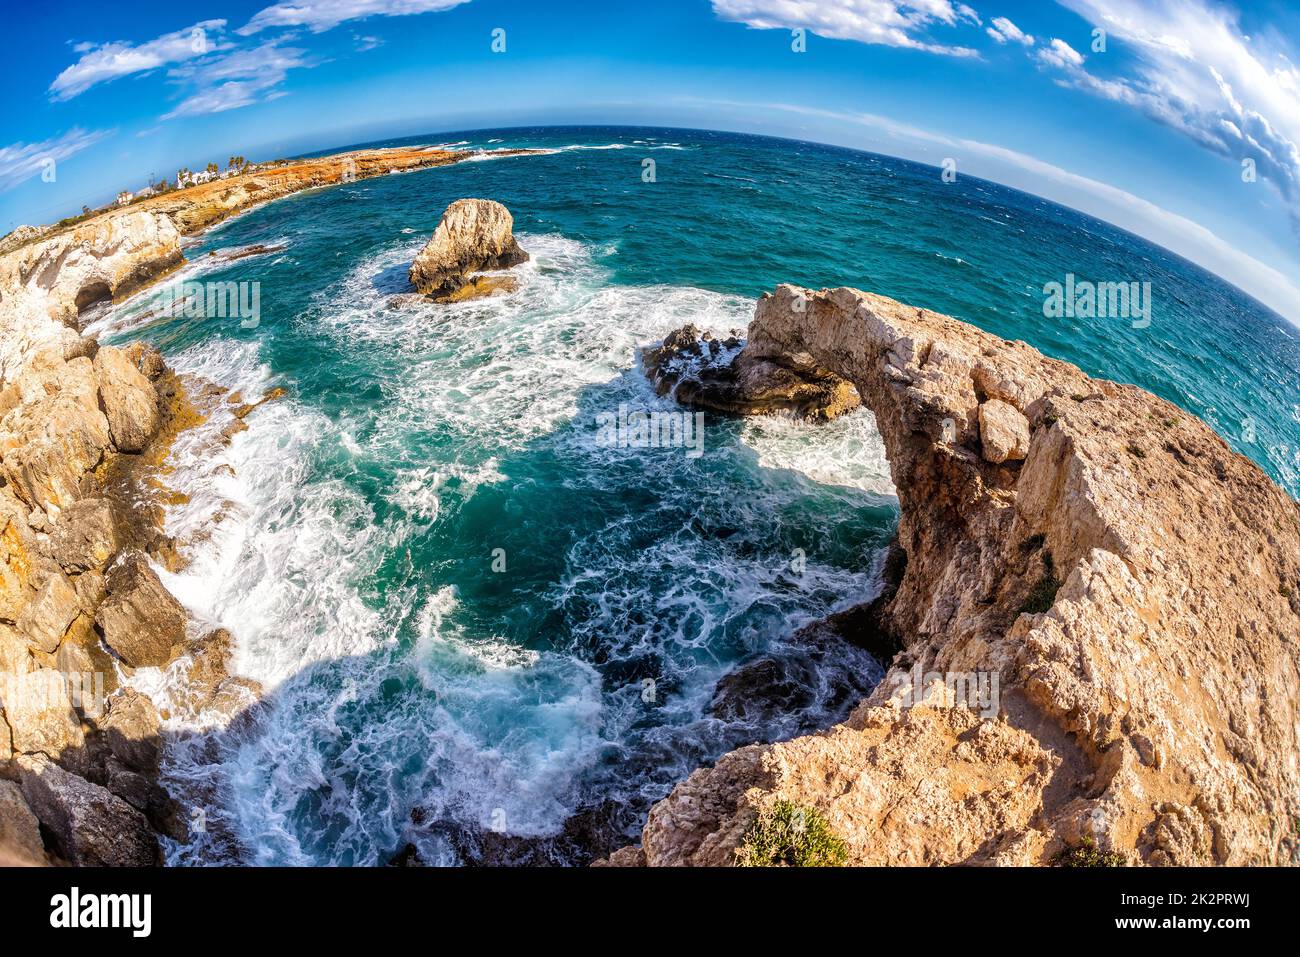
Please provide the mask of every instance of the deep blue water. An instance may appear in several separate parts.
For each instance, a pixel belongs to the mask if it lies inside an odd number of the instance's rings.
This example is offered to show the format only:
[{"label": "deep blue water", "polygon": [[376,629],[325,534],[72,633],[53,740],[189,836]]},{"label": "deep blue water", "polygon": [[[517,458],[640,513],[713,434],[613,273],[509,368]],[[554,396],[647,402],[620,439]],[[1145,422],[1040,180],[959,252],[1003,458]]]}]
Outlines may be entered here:
[{"label": "deep blue water", "polygon": [[[182,279],[260,282],[261,324],[246,330],[234,319],[152,318],[142,302],[109,313],[92,332],[155,341],[178,368],[254,394],[279,384],[289,396],[258,411],[221,459],[183,461],[174,481],[193,497],[168,518],[182,540],[220,513],[216,534],[192,537],[190,570],[170,581],[194,614],[235,632],[240,670],[267,685],[267,711],[250,732],[215,734],[210,747],[176,747],[168,763],[173,782],[259,863],[377,863],[413,841],[430,863],[462,861],[468,834],[554,837],[573,812],[600,806],[632,837],[646,806],[692,770],[740,743],[794,734],[836,719],[879,671],[851,649],[818,663],[818,699],[802,716],[728,723],[706,714],[714,683],[740,661],[795,652],[782,642],[795,625],[874,594],[879,554],[897,515],[879,436],[865,411],[818,430],[784,421],[706,421],[705,450],[608,448],[598,440],[596,417],[620,408],[676,411],[652,393],[637,367],[636,350],[687,321],[724,331],[747,324],[756,297],[779,282],[857,286],[958,317],[1109,378],[1141,385],[1198,415],[1296,495],[1300,486],[1300,331],[1216,277],[1121,230],[1034,197],[968,177],[944,184],[937,169],[845,149],[732,134],[646,128],[479,131],[374,144],[459,143],[466,148],[544,147],[549,155],[491,159],[300,194],[242,216],[203,236]],[[519,292],[472,304],[389,309],[411,260],[454,198],[494,198],[509,207],[530,262],[519,269]],[[1044,318],[1043,286],[1070,273],[1082,280],[1151,282],[1151,322]],[[203,253],[254,243],[284,244],[283,251],[208,269]],[[177,863],[221,859],[214,838],[171,849]]]}]

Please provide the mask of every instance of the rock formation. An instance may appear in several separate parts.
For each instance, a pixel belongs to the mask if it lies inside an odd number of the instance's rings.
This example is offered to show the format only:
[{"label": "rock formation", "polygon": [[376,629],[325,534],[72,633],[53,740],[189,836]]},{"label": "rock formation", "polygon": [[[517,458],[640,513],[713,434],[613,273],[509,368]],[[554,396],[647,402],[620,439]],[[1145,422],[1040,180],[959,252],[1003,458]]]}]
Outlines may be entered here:
[{"label": "rock formation", "polygon": [[457,301],[474,296],[490,294],[502,287],[490,277],[473,277],[475,273],[509,268],[527,261],[529,255],[519,247],[513,235],[513,218],[505,207],[493,201],[480,199],[461,199],[451,204],[444,213],[430,240],[415,258],[409,272],[410,280],[420,294],[442,301]]},{"label": "rock formation", "polygon": [[859,407],[860,399],[851,383],[796,356],[762,356],[741,349],[741,340],[734,335],[722,341],[690,324],[672,333],[658,346],[643,351],[643,367],[661,396],[670,392],[682,403],[726,415],[789,414],[811,421],[826,422]]},{"label": "rock formation", "polygon": [[738,362],[786,361],[791,356],[850,381],[877,418],[900,499],[897,586],[855,617],[881,647],[900,648],[885,678],[842,725],[786,742],[746,747],[693,774],[650,811],[641,847],[621,850],[609,864],[728,865],[758,812],[781,800],[817,809],[845,841],[854,864],[1047,864],[1091,840],[1101,853],[1138,865],[1269,864],[1299,862],[1300,777],[1295,756],[1300,736],[1300,506],[1195,417],[1138,388],[1090,378],[1076,368],[941,315],[847,288],[814,293],[784,285],[760,301]]}]

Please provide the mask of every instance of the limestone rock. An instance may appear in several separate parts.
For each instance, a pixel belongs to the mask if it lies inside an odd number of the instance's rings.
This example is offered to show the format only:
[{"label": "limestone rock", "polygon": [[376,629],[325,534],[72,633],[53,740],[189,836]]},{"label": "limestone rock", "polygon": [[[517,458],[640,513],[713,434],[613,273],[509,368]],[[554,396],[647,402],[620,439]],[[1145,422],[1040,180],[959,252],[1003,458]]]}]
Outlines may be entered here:
[{"label": "limestone rock", "polygon": [[415,258],[409,272],[410,281],[422,295],[438,297],[450,296],[468,283],[472,273],[510,268],[527,260],[529,255],[519,247],[513,235],[513,218],[505,207],[493,201],[480,199],[461,199],[451,204],[444,213],[431,239]]},{"label": "limestone rock", "polygon": [[31,809],[53,837],[60,855],[76,866],[157,866],[163,861],[155,833],[142,813],[106,789],[58,767],[41,754],[17,759],[23,795]]},{"label": "limestone rock", "polygon": [[1028,452],[1030,441],[1030,432],[1028,420],[1015,406],[998,399],[989,399],[979,405],[978,417],[983,456],[988,462],[995,463],[1023,460]]},{"label": "limestone rock", "polygon": [[76,592],[68,578],[61,572],[55,572],[49,576],[32,601],[24,609],[17,622],[19,628],[36,648],[48,654],[54,653],[71,624],[80,612],[80,602]]},{"label": "limestone rock", "polygon": [[55,559],[64,570],[73,574],[102,567],[117,552],[119,541],[118,532],[111,504],[106,498],[88,498],[74,503],[62,512],[58,523],[50,535],[50,549]]},{"label": "limestone rock", "polygon": [[136,771],[156,772],[160,763],[162,751],[161,720],[158,712],[150,698],[128,687],[109,699],[107,715],[99,727],[110,750],[126,767]]},{"label": "limestone rock", "polygon": [[0,867],[42,865],[46,863],[46,857],[37,819],[28,807],[17,784],[11,781],[0,780]]},{"label": "limestone rock", "polygon": [[690,324],[669,334],[661,345],[644,350],[642,358],[645,371],[661,395],[672,391],[678,402],[726,415],[759,415],[788,413],[810,421],[825,422],[858,408],[861,402],[853,385],[843,378],[793,357],[757,357],[742,349],[742,341],[734,336],[720,340]]},{"label": "limestone rock", "polygon": [[100,463],[110,441],[107,419],[97,408],[90,407],[75,394],[64,391],[44,399],[20,405],[0,420],[0,452],[3,474],[19,497],[29,506],[47,509],[50,505],[64,509],[80,498],[83,478]]},{"label": "limestone rock", "polygon": [[165,588],[143,555],[131,552],[111,568],[107,579],[108,597],[98,610],[97,619],[103,631],[105,643],[131,667],[160,666],[170,661],[184,641],[187,618],[183,607]]},{"label": "limestone rock", "polygon": [[[1090,378],[1076,368],[942,315],[848,288],[815,292],[782,285],[760,301],[738,362],[795,356],[852,382],[877,421],[899,498],[898,546],[907,557],[897,588],[874,607],[871,630],[896,637],[901,649],[884,679],[844,723],[817,734],[739,749],[694,774],[651,810],[641,840],[647,864],[730,864],[754,816],[778,798],[818,809],[848,846],[850,864],[1047,864],[1084,840],[1131,863],[1256,865],[1300,862],[1300,840],[1284,824],[1300,818],[1300,680],[1294,656],[1300,574],[1300,506],[1195,417],[1140,389]],[[975,707],[970,688],[993,688],[989,708]]]},{"label": "limestone rock", "polygon": [[17,675],[6,675],[0,690],[14,751],[19,754],[43,753],[55,760],[65,759],[77,764],[85,758],[79,752],[86,743],[80,720],[74,708],[67,678],[55,669],[41,668]]},{"label": "limestone rock", "polygon": [[150,381],[121,349],[110,346],[99,347],[93,363],[99,383],[99,393],[115,447],[121,451],[131,453],[142,451],[159,426],[160,418],[158,398]]}]

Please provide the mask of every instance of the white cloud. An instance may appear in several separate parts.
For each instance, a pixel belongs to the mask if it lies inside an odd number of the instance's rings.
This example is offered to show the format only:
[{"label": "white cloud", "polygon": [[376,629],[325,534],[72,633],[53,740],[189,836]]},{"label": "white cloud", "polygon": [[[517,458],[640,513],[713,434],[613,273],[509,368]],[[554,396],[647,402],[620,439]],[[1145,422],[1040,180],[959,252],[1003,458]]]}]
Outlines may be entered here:
[{"label": "white cloud", "polygon": [[954,27],[963,21],[977,25],[981,22],[975,11],[965,4],[941,0],[712,0],[713,11],[721,19],[742,23],[754,29],[789,29],[804,28],[823,37],[918,50],[951,56],[977,57],[979,52],[968,47],[939,44],[918,35],[934,26]]},{"label": "white cloud", "polygon": [[1057,38],[1052,38],[1048,47],[1038,50],[1036,54],[1036,59],[1046,65],[1068,70],[1081,67],[1084,62],[1083,56],[1066,42]]},{"label": "white cloud", "polygon": [[0,192],[10,190],[28,179],[41,173],[45,168],[45,161],[53,159],[56,164],[82,151],[112,134],[112,130],[87,131],[80,128],[74,128],[60,136],[43,141],[29,144],[19,143],[0,148]]},{"label": "white cloud", "polygon": [[275,89],[285,80],[288,70],[316,66],[318,61],[308,57],[305,50],[279,45],[292,37],[286,36],[254,47],[239,50],[187,64],[169,71],[169,78],[191,86],[195,90],[161,119],[219,113],[275,98],[285,94]]},{"label": "white cloud", "polygon": [[[925,156],[926,146],[939,146],[949,155],[962,159],[962,169],[1038,195],[1089,214],[1141,236],[1196,263],[1232,283],[1300,326],[1300,285],[1279,270],[1260,261],[1202,225],[1112,185],[1077,174],[1018,151],[978,141],[944,135],[873,114],[831,110],[784,103],[753,103],[713,100],[710,105],[778,110],[873,128],[894,139],[897,152]],[[972,158],[982,158],[987,162],[982,167]]]},{"label": "white cloud", "polygon": [[[1140,110],[1205,147],[1233,160],[1254,159],[1259,174],[1274,185],[1291,206],[1294,220],[1300,221],[1300,71],[1295,64],[1296,50],[1268,38],[1244,36],[1236,12],[1197,0],[1148,0],[1138,3],[1109,0],[1060,0],[1065,5],[1107,32],[1109,44],[1119,43],[1137,60],[1131,76],[1102,77],[1084,66],[1082,60],[1046,63],[1063,71],[1059,82]],[[1108,54],[1093,54],[1089,67],[1104,65]]]},{"label": "white cloud", "polygon": [[986,31],[990,37],[1000,44],[1004,44],[1010,41],[1027,46],[1033,46],[1036,38],[1023,32],[1016,24],[1004,17],[998,17],[993,19]]},{"label": "white cloud", "polygon": [[55,100],[69,100],[97,84],[133,74],[146,72],[173,63],[200,57],[221,47],[220,38],[226,24],[222,18],[199,22],[188,28],[172,32],[139,44],[117,41],[100,44],[80,43],[73,46],[74,51],[82,54],[79,60],[62,71],[51,84],[49,91]]},{"label": "white cloud", "polygon": [[366,52],[376,49],[384,44],[384,40],[377,36],[353,34],[353,40],[357,45],[355,49],[358,52]]},{"label": "white cloud", "polygon": [[268,28],[279,27],[305,27],[314,33],[324,32],[346,21],[376,16],[394,17],[449,10],[470,0],[295,0],[287,0],[260,10],[238,33],[247,36]]}]

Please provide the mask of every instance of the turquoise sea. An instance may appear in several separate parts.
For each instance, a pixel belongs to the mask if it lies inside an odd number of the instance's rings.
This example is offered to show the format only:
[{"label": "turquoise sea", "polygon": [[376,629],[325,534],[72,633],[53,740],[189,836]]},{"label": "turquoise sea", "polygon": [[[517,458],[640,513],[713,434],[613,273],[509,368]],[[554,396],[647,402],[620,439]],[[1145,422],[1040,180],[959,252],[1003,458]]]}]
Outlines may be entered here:
[{"label": "turquoise sea", "polygon": [[[635,838],[647,807],[691,771],[737,745],[795,735],[840,719],[881,674],[869,656],[848,648],[807,660],[807,699],[799,712],[724,722],[707,711],[718,678],[758,656],[801,657],[786,639],[797,625],[876,594],[880,554],[896,523],[897,506],[874,420],[864,410],[821,429],[782,420],[707,420],[702,456],[671,448],[612,448],[598,440],[597,416],[626,409],[671,410],[640,374],[636,350],[688,321],[723,332],[746,327],[756,298],[779,282],[855,286],[953,315],[1105,377],[1140,385],[1197,414],[1292,493],[1300,496],[1300,330],[1213,275],[1124,231],[1035,197],[967,176],[945,184],[936,168],[835,147],[725,133],[663,129],[582,127],[472,131],[366,145],[448,144],[484,151],[477,161],[303,193],[249,212],[203,235],[177,280],[259,282],[261,322],[244,329],[237,319],[160,317],[141,299],[97,317],[89,330],[106,341],[151,340],[176,368],[255,396],[282,385],[288,397],[260,408],[217,460],[182,445],[174,483],[191,496],[167,517],[193,563],[168,581],[198,622],[227,626],[237,638],[237,670],[264,683],[267,702],[255,720],[182,738],[194,720],[173,714],[167,779],[204,825],[168,851],[172,863],[379,864],[410,846],[430,865],[500,860],[576,863]],[[532,256],[513,295],[451,306],[390,307],[411,262],[453,199],[493,198],[511,209],[519,242]],[[1151,282],[1151,321],[1044,318],[1044,285],[1078,280]],[[261,242],[284,249],[209,267],[203,254]],[[504,159],[489,151],[526,145],[548,153]],[[168,675],[138,676],[164,689]]]}]

